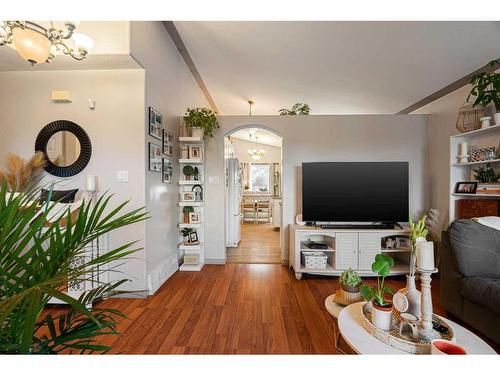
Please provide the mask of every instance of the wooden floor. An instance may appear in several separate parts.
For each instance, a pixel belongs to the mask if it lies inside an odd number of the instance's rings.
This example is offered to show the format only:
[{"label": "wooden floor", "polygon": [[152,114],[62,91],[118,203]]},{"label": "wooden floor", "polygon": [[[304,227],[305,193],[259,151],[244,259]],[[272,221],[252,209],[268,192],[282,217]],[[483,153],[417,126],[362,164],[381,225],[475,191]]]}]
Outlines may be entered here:
[{"label": "wooden floor", "polygon": [[[295,280],[294,273],[285,266],[266,264],[231,264],[227,265],[206,265],[201,272],[178,272],[162,286],[156,294],[145,299],[113,299],[100,303],[99,306],[119,309],[127,314],[128,318],[121,321],[119,327],[121,335],[105,337],[101,342],[113,345],[112,353],[145,354],[169,354],[194,353],[217,354],[286,354],[337,353],[334,347],[334,321],[325,309],[323,300],[338,288],[337,278],[305,275],[301,281]],[[439,303],[439,290],[437,279],[433,284],[433,294],[434,311],[443,316],[444,312]],[[388,283],[395,291],[404,285],[404,278],[389,278]],[[368,279],[367,283],[375,283],[374,279]],[[348,351],[344,342],[342,347]]]},{"label": "wooden floor", "polygon": [[261,263],[274,264],[281,264],[280,231],[275,231],[270,224],[257,224],[243,223],[241,226],[241,240],[238,248],[227,248],[227,263],[248,263],[257,264]]}]

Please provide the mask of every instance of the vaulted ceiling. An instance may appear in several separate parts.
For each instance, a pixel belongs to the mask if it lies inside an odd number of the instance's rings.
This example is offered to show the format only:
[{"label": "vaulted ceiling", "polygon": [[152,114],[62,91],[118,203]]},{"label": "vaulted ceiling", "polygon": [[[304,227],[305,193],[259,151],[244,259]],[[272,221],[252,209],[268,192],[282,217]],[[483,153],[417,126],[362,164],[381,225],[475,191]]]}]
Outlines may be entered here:
[{"label": "vaulted ceiling", "polygon": [[479,68],[491,60],[500,57],[500,24],[496,22],[174,22],[221,114],[228,115],[248,114],[248,99],[255,100],[252,114],[276,114],[281,107],[290,108],[295,102],[306,102],[312,107],[311,114],[390,114],[395,113]]}]

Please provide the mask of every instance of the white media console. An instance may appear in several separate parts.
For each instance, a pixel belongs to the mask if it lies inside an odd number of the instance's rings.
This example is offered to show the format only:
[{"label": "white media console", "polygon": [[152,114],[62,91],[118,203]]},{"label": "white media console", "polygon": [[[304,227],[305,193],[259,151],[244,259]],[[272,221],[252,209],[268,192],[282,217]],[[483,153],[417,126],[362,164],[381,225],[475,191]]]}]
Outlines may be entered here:
[{"label": "white media console", "polygon": [[[290,249],[295,251],[290,251],[290,264],[294,269],[296,278],[300,280],[303,273],[321,275],[340,275],[342,271],[350,268],[357,271],[362,276],[376,276],[370,269],[376,254],[383,253],[395,258],[395,265],[391,270],[391,275],[403,275],[409,272],[410,249],[408,247],[400,248],[396,246],[386,248],[387,239],[409,238],[410,229],[406,226],[402,229],[325,229],[317,227],[298,225],[290,225]],[[328,256],[326,269],[305,268],[302,258],[302,252],[324,252]],[[309,249],[307,245],[308,240],[326,242],[329,248],[324,250]]]}]

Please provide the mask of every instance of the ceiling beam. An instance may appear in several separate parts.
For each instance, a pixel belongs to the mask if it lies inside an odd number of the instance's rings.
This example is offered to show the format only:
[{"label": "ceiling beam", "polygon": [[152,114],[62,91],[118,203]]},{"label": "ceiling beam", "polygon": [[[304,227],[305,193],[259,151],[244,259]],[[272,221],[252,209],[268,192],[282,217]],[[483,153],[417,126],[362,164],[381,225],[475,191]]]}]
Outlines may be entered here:
[{"label": "ceiling beam", "polygon": [[163,21],[163,24],[177,48],[185,62],[192,74],[195,80],[202,91],[205,97],[211,108],[215,113],[220,114],[214,101],[208,90],[208,89],[203,80],[190,55],[173,21]]},{"label": "ceiling beam", "polygon": [[474,76],[481,73],[488,73],[492,72],[498,68],[498,64],[493,64],[493,66],[489,63],[484,66],[465,76],[453,82],[439,90],[426,97],[415,103],[401,110],[396,114],[409,114],[422,107],[462,87],[470,83]]}]

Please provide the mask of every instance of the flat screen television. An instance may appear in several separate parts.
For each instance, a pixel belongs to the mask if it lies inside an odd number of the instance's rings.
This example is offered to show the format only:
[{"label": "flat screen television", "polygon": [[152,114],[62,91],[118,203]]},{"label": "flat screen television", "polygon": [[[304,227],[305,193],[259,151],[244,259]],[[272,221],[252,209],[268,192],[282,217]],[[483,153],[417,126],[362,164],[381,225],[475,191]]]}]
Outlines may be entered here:
[{"label": "flat screen television", "polygon": [[407,222],[409,214],[409,171],[408,162],[315,162],[302,164],[302,184],[303,220],[313,222]]}]

